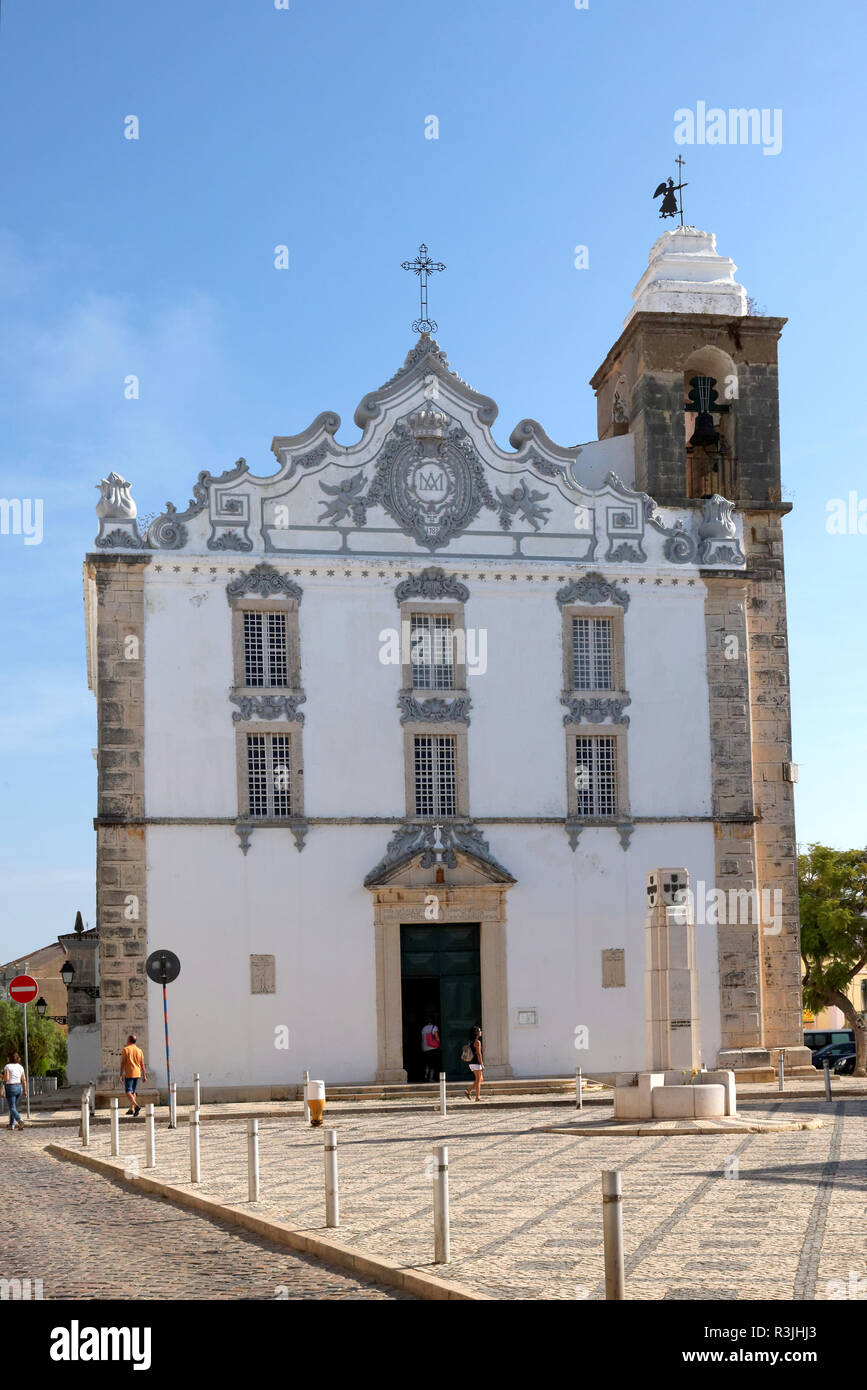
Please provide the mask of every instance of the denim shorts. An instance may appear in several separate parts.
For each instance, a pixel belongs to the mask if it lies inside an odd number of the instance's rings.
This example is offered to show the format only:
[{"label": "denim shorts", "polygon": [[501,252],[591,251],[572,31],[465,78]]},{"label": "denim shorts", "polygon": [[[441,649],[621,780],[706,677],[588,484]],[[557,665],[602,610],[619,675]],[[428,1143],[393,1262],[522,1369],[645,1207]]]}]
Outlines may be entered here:
[{"label": "denim shorts", "polygon": [[124,1078],[125,1091],[133,1095],[137,1089],[139,1078]]}]

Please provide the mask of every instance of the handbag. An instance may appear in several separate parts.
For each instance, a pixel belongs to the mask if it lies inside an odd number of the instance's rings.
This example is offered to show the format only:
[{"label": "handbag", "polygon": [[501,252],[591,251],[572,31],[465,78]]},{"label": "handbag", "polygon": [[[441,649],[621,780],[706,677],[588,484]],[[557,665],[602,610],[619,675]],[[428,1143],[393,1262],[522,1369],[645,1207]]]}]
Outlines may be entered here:
[{"label": "handbag", "polygon": [[471,1063],[474,1059],[474,1052],[473,1043],[467,1042],[463,1047],[461,1053],[461,1060],[466,1063]]}]

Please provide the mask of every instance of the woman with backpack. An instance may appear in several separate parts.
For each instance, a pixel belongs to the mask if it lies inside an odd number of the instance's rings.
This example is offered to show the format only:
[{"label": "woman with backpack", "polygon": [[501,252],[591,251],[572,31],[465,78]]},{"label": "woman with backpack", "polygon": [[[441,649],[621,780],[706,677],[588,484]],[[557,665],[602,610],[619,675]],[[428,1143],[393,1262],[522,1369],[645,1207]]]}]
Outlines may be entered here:
[{"label": "woman with backpack", "polygon": [[[480,1102],[484,1067],[482,1048],[482,1029],[476,1024],[472,1030],[470,1039],[464,1046],[461,1054],[462,1060],[468,1063],[474,1079],[475,1093],[474,1099]],[[471,1099],[471,1088],[467,1088],[465,1093],[467,1100]]]}]

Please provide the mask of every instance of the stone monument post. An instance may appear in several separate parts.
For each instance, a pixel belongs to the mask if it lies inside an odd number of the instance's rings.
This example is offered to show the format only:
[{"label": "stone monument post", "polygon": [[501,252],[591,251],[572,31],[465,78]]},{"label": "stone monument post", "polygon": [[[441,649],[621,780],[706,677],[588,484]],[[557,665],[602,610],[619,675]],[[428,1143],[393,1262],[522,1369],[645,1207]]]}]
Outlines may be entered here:
[{"label": "stone monument post", "polygon": [[691,1070],[700,1068],[699,1002],[694,917],[688,892],[689,878],[686,868],[660,868],[651,871],[647,879],[647,914],[645,924],[646,959],[645,980],[645,1012],[648,1065],[653,1073],[677,1070]]}]

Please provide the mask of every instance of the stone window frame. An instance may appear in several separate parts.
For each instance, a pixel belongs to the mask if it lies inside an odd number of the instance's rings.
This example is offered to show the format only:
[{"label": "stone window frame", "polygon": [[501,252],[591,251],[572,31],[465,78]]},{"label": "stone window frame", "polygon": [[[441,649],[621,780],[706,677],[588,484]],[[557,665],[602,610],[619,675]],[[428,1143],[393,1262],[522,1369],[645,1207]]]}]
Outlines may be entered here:
[{"label": "stone window frame", "polygon": [[470,815],[469,802],[467,724],[454,721],[435,721],[413,720],[403,726],[406,810],[406,818],[411,821],[426,823],[439,819],[436,814],[430,817],[421,815],[416,811],[415,738],[421,736],[455,736],[456,808],[453,816],[442,819],[468,819]]},{"label": "stone window frame", "polygon": [[[231,693],[246,696],[261,696],[267,694],[298,694],[301,690],[301,664],[299,618],[299,601],[289,596],[260,598],[242,595],[230,598],[233,684]],[[282,612],[286,619],[286,651],[288,684],[284,686],[246,686],[245,681],[244,621],[243,612]]]},{"label": "stone window frame", "polygon": [[[630,814],[628,786],[627,726],[618,724],[577,722],[571,721],[565,724],[566,746],[567,802],[569,819],[585,824],[615,824]],[[616,785],[616,812],[610,816],[586,815],[579,811],[574,769],[575,763],[574,741],[576,737],[612,737],[616,740],[615,751],[617,768]]]},{"label": "stone window frame", "polygon": [[[434,601],[409,599],[400,603],[401,684],[403,689],[420,698],[447,698],[451,694],[465,693],[467,689],[465,606],[463,602],[450,600]],[[459,630],[464,633],[463,661],[454,661],[454,685],[448,688],[415,687],[412,683],[411,643],[404,643],[404,623],[410,624],[413,613],[451,616],[453,633]]]},{"label": "stone window frame", "polygon": [[[248,821],[254,826],[291,824],[304,816],[304,783],[302,729],[301,721],[251,719],[238,721],[234,726],[235,736],[236,774],[238,797],[238,815],[241,820]],[[254,735],[283,734],[290,738],[290,793],[291,815],[282,817],[266,817],[251,815],[249,807],[249,791],[247,753],[247,736]]]},{"label": "stone window frame", "polygon": [[[566,604],[562,610],[563,688],[565,692],[592,697],[601,695],[610,696],[626,694],[624,609],[619,605]],[[612,675],[615,684],[610,688],[576,687],[574,681],[573,620],[578,618],[611,620],[612,656]]]}]

